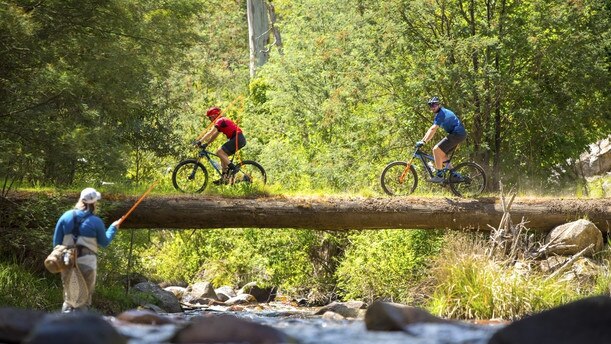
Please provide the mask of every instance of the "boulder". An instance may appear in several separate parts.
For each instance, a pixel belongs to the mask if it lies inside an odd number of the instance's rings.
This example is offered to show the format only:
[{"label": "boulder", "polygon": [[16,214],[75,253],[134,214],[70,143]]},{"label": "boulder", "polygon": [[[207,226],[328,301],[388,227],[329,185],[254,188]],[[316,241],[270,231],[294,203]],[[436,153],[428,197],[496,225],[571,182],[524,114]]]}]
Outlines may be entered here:
[{"label": "boulder", "polygon": [[604,174],[607,172],[611,171],[611,135],[605,139],[601,140],[594,144],[591,144],[588,148],[588,152],[581,154],[579,159],[578,172],[581,175],[585,177],[592,177],[598,175]]},{"label": "boulder", "polygon": [[173,343],[263,343],[267,344],[284,343],[293,343],[295,341],[282,332],[272,327],[252,322],[229,315],[210,315],[201,317],[194,318],[191,323],[183,329],[179,331],[171,341]]},{"label": "boulder", "polygon": [[191,302],[192,300],[203,299],[219,300],[219,299],[211,283],[209,282],[197,282],[190,287],[186,293],[183,298],[185,302]]},{"label": "boulder", "polygon": [[183,297],[187,292],[187,288],[183,287],[175,286],[168,286],[166,287],[162,287],[162,289],[163,289],[170,292],[175,295],[178,299],[182,299]]},{"label": "boulder", "polygon": [[422,309],[399,304],[376,301],[367,310],[365,316],[365,324],[367,329],[373,331],[405,331],[405,326],[416,323],[452,323],[452,321],[437,317]]},{"label": "boulder", "polygon": [[222,286],[214,290],[219,300],[223,302],[228,300],[233,297],[237,296],[236,292],[232,287],[228,286]]},{"label": "boulder", "polygon": [[345,319],[345,317],[340,314],[330,311],[325,311],[321,318],[327,320],[336,321],[340,321]]},{"label": "boulder", "polygon": [[[144,282],[136,285],[130,290],[136,303],[143,304],[147,304],[150,298],[156,299],[156,304],[166,312],[171,313],[178,313],[182,312],[179,300],[174,294],[168,291],[161,289],[158,285],[151,282]],[[144,296],[140,294],[144,294],[149,296]]]},{"label": "boulder", "polygon": [[516,321],[495,333],[491,338],[488,344],[552,344],[587,343],[611,343],[611,298],[607,296],[598,296],[583,299],[536,314]]},{"label": "boulder", "polygon": [[46,312],[31,310],[8,307],[0,308],[0,343],[20,343],[28,334],[47,314]]},{"label": "boulder", "polygon": [[170,319],[160,315],[155,312],[148,310],[128,310],[120,314],[115,318],[121,321],[134,324],[146,324],[151,325],[166,324],[170,324],[174,322]]},{"label": "boulder", "polygon": [[49,344],[53,343],[70,344],[78,344],[82,343],[93,344],[122,344],[127,343],[127,338],[123,337],[114,327],[101,316],[96,314],[84,312],[74,312],[66,314],[60,313],[48,315],[35,327],[27,338],[22,342],[25,344]]},{"label": "boulder", "polygon": [[238,294],[249,294],[255,297],[258,302],[262,303],[266,303],[274,301],[276,295],[277,287],[269,287],[263,288],[258,286],[256,282],[250,282],[242,287],[238,292]]},{"label": "boulder", "polygon": [[230,300],[224,301],[225,305],[231,306],[235,305],[252,304],[256,304],[257,302],[256,298],[253,296],[249,294],[238,294],[237,296],[229,299]]},{"label": "boulder", "polygon": [[552,243],[546,250],[546,254],[567,255],[573,255],[578,253],[593,243],[595,247],[584,255],[591,257],[593,253],[601,251],[603,247],[603,236],[601,231],[597,228],[595,224],[590,221],[583,219],[571,222],[555,227],[547,236],[545,240],[546,244]]},{"label": "boulder", "polygon": [[364,303],[352,303],[334,302],[330,304],[322,307],[314,314],[317,315],[323,315],[327,312],[332,312],[340,315],[346,318],[357,318],[359,315],[359,310]]}]

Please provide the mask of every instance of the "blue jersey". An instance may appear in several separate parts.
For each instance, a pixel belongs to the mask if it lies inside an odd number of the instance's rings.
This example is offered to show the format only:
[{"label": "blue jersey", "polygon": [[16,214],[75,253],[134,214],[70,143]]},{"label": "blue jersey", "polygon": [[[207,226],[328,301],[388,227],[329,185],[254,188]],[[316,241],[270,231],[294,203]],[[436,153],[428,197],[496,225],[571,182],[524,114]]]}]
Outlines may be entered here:
[{"label": "blue jersey", "polygon": [[447,133],[460,136],[466,136],[466,131],[463,125],[457,116],[450,110],[442,107],[437,113],[434,119],[434,124],[439,126],[443,128]]},{"label": "blue jersey", "polygon": [[70,210],[64,213],[57,222],[53,239],[53,245],[68,244],[72,244],[72,233],[74,226],[73,214],[76,211],[76,220],[81,222],[79,241],[77,244],[82,244],[97,253],[97,246],[107,247],[116,234],[117,228],[111,225],[107,230],[102,220],[97,216],[81,210]]}]

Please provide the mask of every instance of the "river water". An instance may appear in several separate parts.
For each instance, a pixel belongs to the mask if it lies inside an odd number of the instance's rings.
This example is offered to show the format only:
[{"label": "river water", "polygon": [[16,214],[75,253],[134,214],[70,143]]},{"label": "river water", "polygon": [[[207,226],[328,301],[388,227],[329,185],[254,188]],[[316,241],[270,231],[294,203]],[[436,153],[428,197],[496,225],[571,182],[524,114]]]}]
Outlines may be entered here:
[{"label": "river water", "polygon": [[[314,315],[316,309],[296,308],[280,304],[268,304],[265,309],[257,308],[246,308],[242,311],[236,312],[227,311],[224,307],[189,310],[184,313],[183,317],[188,318],[208,313],[229,314],[254,322],[274,327],[295,339],[299,344],[332,344],[340,343],[369,344],[374,343],[397,344],[486,344],[492,335],[504,325],[438,324],[414,324],[407,326],[403,332],[391,332],[367,331],[363,319],[346,319],[336,320]],[[120,325],[115,325],[121,333],[130,337],[129,344],[167,343],[176,330],[176,325]]]}]

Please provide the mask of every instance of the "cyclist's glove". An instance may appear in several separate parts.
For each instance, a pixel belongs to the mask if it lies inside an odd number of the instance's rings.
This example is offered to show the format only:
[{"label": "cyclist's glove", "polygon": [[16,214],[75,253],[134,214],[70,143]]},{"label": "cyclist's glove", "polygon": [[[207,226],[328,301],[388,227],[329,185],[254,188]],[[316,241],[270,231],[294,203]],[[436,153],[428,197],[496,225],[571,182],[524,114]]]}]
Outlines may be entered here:
[{"label": "cyclist's glove", "polygon": [[425,142],[423,141],[418,141],[415,145],[416,148],[419,148],[425,145]]}]

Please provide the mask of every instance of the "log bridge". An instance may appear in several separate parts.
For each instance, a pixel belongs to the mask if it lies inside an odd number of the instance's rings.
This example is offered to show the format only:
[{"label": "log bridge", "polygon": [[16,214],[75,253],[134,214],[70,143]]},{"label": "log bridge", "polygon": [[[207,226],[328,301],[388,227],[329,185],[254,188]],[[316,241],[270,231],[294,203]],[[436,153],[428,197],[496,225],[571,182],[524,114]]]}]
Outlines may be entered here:
[{"label": "log bridge", "polygon": [[[456,198],[381,197],[377,198],[359,197],[293,197],[271,196],[252,198],[231,198],[214,196],[152,195],[145,199],[123,224],[121,228],[178,229],[250,228],[284,228],[324,230],[399,229],[445,229],[490,230],[490,226],[497,227],[503,214],[499,198],[462,199]],[[611,229],[611,199],[539,198],[518,198],[513,201],[510,212],[514,224],[526,219],[526,227],[538,231],[548,231],[558,225],[584,217],[595,223],[601,231],[606,232]],[[117,195],[104,195],[101,206],[103,218],[108,222],[120,218],[133,205],[137,198]]]}]

